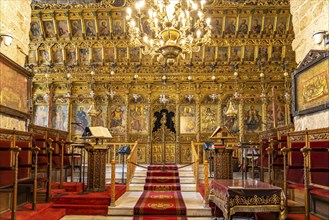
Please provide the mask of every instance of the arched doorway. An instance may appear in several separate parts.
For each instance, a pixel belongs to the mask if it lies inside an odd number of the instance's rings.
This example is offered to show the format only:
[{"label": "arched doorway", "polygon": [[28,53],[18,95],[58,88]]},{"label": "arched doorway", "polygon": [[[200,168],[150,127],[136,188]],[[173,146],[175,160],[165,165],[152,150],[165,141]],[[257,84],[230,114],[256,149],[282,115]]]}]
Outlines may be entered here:
[{"label": "arched doorway", "polygon": [[174,121],[175,112],[171,112],[166,109],[161,110],[156,112],[155,111],[154,116],[156,119],[152,129],[152,138],[151,159],[151,163],[156,164],[161,164],[176,163],[177,159],[176,144],[176,131]]}]

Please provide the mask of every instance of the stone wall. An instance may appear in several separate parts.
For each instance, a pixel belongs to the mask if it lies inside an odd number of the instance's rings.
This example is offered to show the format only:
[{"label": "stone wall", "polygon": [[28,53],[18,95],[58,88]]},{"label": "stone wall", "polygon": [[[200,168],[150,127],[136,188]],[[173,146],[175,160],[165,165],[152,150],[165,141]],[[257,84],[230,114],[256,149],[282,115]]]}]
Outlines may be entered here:
[{"label": "stone wall", "polygon": [[[310,50],[315,49],[320,50],[329,49],[329,45],[322,44],[318,45],[313,42],[313,33],[320,30],[324,30],[329,31],[329,0],[290,0],[293,26],[295,34],[295,38],[292,44],[293,49],[296,53],[296,62],[299,64]],[[325,110],[314,114],[294,118],[295,126],[295,130],[304,130],[305,128],[312,129],[329,127],[329,110]]]},{"label": "stone wall", "polygon": [[14,38],[11,46],[6,46],[2,43],[0,46],[0,52],[7,56],[15,62],[24,67],[25,62],[29,49],[29,35],[31,16],[31,8],[30,6],[31,0],[0,0],[0,33],[5,34],[11,34]]}]

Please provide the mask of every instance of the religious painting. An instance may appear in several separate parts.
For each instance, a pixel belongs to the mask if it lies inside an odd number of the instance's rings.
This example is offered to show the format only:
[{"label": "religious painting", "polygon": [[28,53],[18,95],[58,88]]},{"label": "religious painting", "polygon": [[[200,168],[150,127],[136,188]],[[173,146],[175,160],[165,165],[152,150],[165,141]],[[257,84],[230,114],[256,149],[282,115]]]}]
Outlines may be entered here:
[{"label": "religious painting", "polygon": [[254,61],[255,55],[254,46],[245,46],[244,51],[244,60],[247,61]]},{"label": "religious painting", "polygon": [[68,131],[68,105],[60,105],[55,104],[53,107],[53,111],[52,126],[55,129],[66,131]]},{"label": "religious painting", "polygon": [[266,47],[261,47],[261,45],[258,49],[258,59],[263,62],[267,61],[268,59],[268,48]]},{"label": "religious painting", "polygon": [[146,160],[146,146],[141,144],[138,144],[137,153],[137,159],[138,163],[144,163],[148,162]]},{"label": "religious painting", "polygon": [[0,128],[9,129],[13,130],[14,129],[20,131],[27,131],[26,125],[26,121],[19,118],[13,117],[6,115],[4,115],[0,114]]},{"label": "religious painting", "polygon": [[56,21],[57,29],[58,36],[61,38],[68,38],[69,36],[68,25],[68,21],[66,20],[58,20],[60,21]]},{"label": "religious painting", "polygon": [[241,61],[241,47],[231,47],[230,56],[230,61]]},{"label": "religious painting", "polygon": [[39,65],[46,65],[50,63],[50,58],[49,51],[47,50],[39,50],[39,55],[38,57]]},{"label": "religious painting", "polygon": [[85,33],[87,37],[92,37],[96,36],[96,33],[95,20],[91,20],[89,19],[84,21],[85,27]]},{"label": "religious painting", "polygon": [[140,133],[147,134],[149,125],[148,121],[149,115],[149,110],[146,106],[142,105],[136,105],[130,107],[130,122],[131,132],[134,133]]},{"label": "religious painting", "polygon": [[276,28],[276,33],[279,34],[284,34],[286,33],[287,23],[288,18],[286,17],[278,16],[278,18]]},{"label": "religious painting", "polygon": [[81,20],[71,20],[71,31],[72,37],[82,37],[82,29]]},{"label": "religious painting", "polygon": [[228,47],[219,47],[218,50],[218,58],[217,56],[218,61],[220,61],[224,62],[228,61]]},{"label": "religious painting", "polygon": [[216,48],[214,47],[210,47],[206,46],[205,49],[205,61],[208,62],[214,62],[215,60],[215,50]]},{"label": "religious painting", "polygon": [[102,53],[102,48],[92,48],[92,59],[94,63],[101,63],[103,62]]},{"label": "religious painting", "polygon": [[28,63],[31,64],[37,64],[36,54],[36,50],[29,50],[28,57]]},{"label": "religious painting", "polygon": [[192,54],[192,58],[193,62],[201,62],[202,60],[203,49],[202,46],[198,52],[193,52]]},{"label": "religious painting", "polygon": [[[238,111],[237,112],[237,114],[233,116],[227,116],[225,113],[227,112],[229,103],[228,101],[227,104],[223,106],[223,122],[225,127],[232,133],[238,133],[239,131],[239,126],[238,115],[239,115]],[[238,110],[238,107],[233,101],[232,104],[232,105],[235,110],[237,110]]]},{"label": "religious painting", "polygon": [[114,47],[110,47],[108,48],[104,48],[104,59],[106,63],[114,62],[115,56],[115,52]]},{"label": "religious painting", "polygon": [[109,36],[110,34],[110,32],[109,21],[104,19],[100,19],[102,20],[98,20],[98,32],[99,36]]},{"label": "religious painting", "polygon": [[118,62],[125,62],[127,59],[127,48],[117,48],[117,58]]},{"label": "religious painting", "polygon": [[55,28],[54,30],[54,25],[53,21],[43,21],[43,24],[45,36],[47,38],[54,38],[56,37]]},{"label": "religious painting", "polygon": [[28,105],[28,87],[27,76],[21,74],[20,69],[16,69],[15,66],[9,65],[5,62],[2,61],[3,56],[0,56],[1,59],[0,64],[0,105],[22,112],[27,113],[29,112]]},{"label": "religious painting", "polygon": [[117,37],[122,36],[124,33],[124,29],[123,20],[113,20],[112,23],[112,34]]},{"label": "religious painting", "polygon": [[251,34],[260,34],[262,26],[262,17],[260,16],[254,16],[252,20],[250,31]]},{"label": "religious painting", "polygon": [[75,49],[66,49],[66,64],[70,66],[72,65],[76,65],[77,64],[76,51]]},{"label": "religious painting", "polygon": [[196,111],[195,106],[181,106],[180,109],[180,133],[183,134],[195,133],[196,131]]},{"label": "religious painting", "polygon": [[109,122],[109,127],[110,133],[115,134],[125,133],[125,128],[127,124],[127,117],[126,119],[127,111],[126,106],[122,105],[111,105],[110,109]]},{"label": "religious painting", "polygon": [[221,35],[222,31],[223,19],[222,17],[215,17],[211,19],[211,28],[212,36],[216,36],[214,37]]},{"label": "religious painting", "polygon": [[[280,103],[275,105],[275,112],[277,120],[277,125],[280,126],[284,126],[285,124],[285,105]],[[272,103],[271,103],[266,106],[266,129],[270,129],[274,128],[273,111],[273,107]]]},{"label": "religious painting", "polygon": [[48,127],[48,123],[49,109],[48,105],[37,105],[35,106],[34,107],[35,110],[34,115],[34,124],[40,126],[44,127]]},{"label": "religious painting", "polygon": [[140,49],[137,47],[133,47],[135,48],[131,48],[129,49],[129,53],[130,61],[133,62],[139,62]]},{"label": "religious painting", "polygon": [[33,40],[40,38],[42,33],[41,32],[40,25],[39,21],[31,21],[30,28],[30,39]]},{"label": "religious painting", "polygon": [[61,48],[52,48],[52,59],[54,64],[62,65],[64,63],[63,56],[63,52]]},{"label": "religious painting", "polygon": [[147,19],[142,19],[142,26],[144,33],[145,33],[150,36],[152,36],[152,32],[150,28],[150,26]]},{"label": "religious painting", "polygon": [[204,133],[210,133],[214,131],[218,125],[217,122],[217,109],[215,105],[210,105],[212,106],[201,106],[201,132]]},{"label": "religious painting", "polygon": [[72,129],[72,134],[82,134],[85,128],[89,126],[90,126],[90,117],[87,113],[90,106],[88,105],[77,104],[73,104],[72,107],[72,122],[77,124],[73,124]]},{"label": "religious painting", "polygon": [[294,115],[302,115],[311,113],[323,110],[328,109],[329,101],[329,58],[328,54],[324,51],[319,51],[313,50],[309,52],[309,53],[305,59],[304,58],[305,65],[295,71],[293,75],[293,103]]},{"label": "religious painting", "polygon": [[142,63],[148,65],[146,64],[151,64],[152,62],[152,55],[148,54],[149,55],[143,55],[142,58]]},{"label": "religious painting", "polygon": [[251,105],[245,105],[244,108],[244,117],[245,115],[244,121],[245,129],[246,133],[251,133],[261,131],[262,120],[261,111],[261,105],[249,104]]},{"label": "religious painting", "polygon": [[238,34],[248,34],[248,29],[249,31],[248,27],[249,19],[248,17],[240,17],[239,22],[238,30]]},{"label": "religious painting", "polygon": [[105,105],[99,105],[97,106],[96,107],[96,111],[101,113],[96,117],[95,117],[93,126],[96,126],[107,127],[107,106]]},{"label": "religious painting", "polygon": [[272,47],[271,60],[274,61],[281,61],[282,57],[282,46],[274,46]]},{"label": "religious painting", "polygon": [[274,28],[274,17],[270,16],[269,16],[265,17],[265,19],[263,33],[266,34],[273,34]]},{"label": "religious painting", "polygon": [[80,65],[89,65],[90,63],[90,52],[89,48],[80,48],[79,51],[79,61]]},{"label": "religious painting", "polygon": [[235,34],[236,28],[236,18],[234,17],[226,17],[225,33],[228,34]]}]

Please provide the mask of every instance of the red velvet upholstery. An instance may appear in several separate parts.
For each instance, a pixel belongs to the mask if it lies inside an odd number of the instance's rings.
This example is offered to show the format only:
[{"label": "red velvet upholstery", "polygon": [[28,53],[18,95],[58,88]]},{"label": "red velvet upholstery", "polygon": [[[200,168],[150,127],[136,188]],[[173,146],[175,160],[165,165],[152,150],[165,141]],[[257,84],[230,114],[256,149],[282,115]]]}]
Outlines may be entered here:
[{"label": "red velvet upholstery", "polygon": [[312,195],[315,195],[327,198],[328,200],[329,198],[329,190],[327,189],[314,189],[310,190],[310,194]]},{"label": "red velvet upholstery", "polygon": [[311,168],[311,183],[314,184],[325,186],[329,187],[329,168],[325,169],[315,169],[314,172]]},{"label": "red velvet upholstery", "polygon": [[287,174],[287,181],[293,183],[303,184],[304,182],[304,172],[303,167],[294,167],[290,166],[288,169]]},{"label": "red velvet upholstery", "polygon": [[[9,186],[13,184],[14,182],[14,170],[0,170],[0,187]],[[13,158],[11,153],[9,150],[7,151],[0,151],[0,169],[9,168],[11,167],[11,163],[10,163]],[[0,140],[0,148],[7,148],[9,149],[11,146],[11,141]]]}]

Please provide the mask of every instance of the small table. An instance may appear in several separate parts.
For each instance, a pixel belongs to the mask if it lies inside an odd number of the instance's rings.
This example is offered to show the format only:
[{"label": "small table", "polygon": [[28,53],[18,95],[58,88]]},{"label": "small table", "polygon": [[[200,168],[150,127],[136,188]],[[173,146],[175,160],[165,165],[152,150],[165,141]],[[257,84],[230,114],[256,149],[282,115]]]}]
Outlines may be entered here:
[{"label": "small table", "polygon": [[222,179],[220,180],[213,180],[211,184],[210,197],[209,199],[215,203],[217,207],[221,209],[225,218],[229,220],[231,216],[238,212],[279,212],[279,219],[282,220],[286,218],[285,197],[282,189],[280,188],[261,181],[250,179],[247,180],[243,179],[234,179],[236,180],[228,179]]}]

